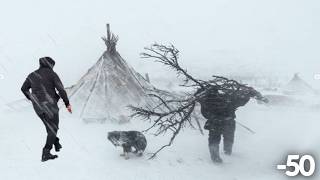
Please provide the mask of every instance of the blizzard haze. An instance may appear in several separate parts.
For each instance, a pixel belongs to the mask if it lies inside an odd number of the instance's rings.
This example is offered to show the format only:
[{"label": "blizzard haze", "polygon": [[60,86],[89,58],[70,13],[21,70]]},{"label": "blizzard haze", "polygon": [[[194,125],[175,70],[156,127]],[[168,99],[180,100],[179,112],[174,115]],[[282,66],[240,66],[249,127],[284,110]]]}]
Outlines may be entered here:
[{"label": "blizzard haze", "polygon": [[[85,124],[81,119],[61,108],[61,123],[59,133],[64,147],[58,159],[44,164],[40,162],[41,151],[46,135],[43,125],[30,106],[21,112],[15,109],[8,110],[4,104],[24,98],[20,88],[27,75],[38,67],[38,59],[43,56],[51,56],[56,62],[55,70],[60,76],[65,86],[70,86],[76,83],[99,58],[107,48],[100,37],[106,35],[106,23],[111,23],[111,30],[120,37],[117,47],[118,52],[137,72],[150,74],[151,82],[155,84],[158,79],[174,81],[177,76],[161,65],[141,59],[139,55],[144,47],[156,42],[173,44],[181,51],[180,64],[196,77],[207,78],[212,74],[221,75],[254,75],[290,79],[294,73],[299,72],[301,77],[314,87],[320,88],[320,80],[314,80],[314,74],[320,74],[320,0],[199,0],[195,1],[181,0],[125,0],[57,0],[53,1],[43,0],[1,0],[0,13],[0,142],[0,179],[9,180],[20,180],[57,179],[63,180],[78,179],[90,180],[113,179],[142,179],[227,180],[286,180],[285,172],[276,170],[276,165],[285,162],[285,158],[288,153],[312,153],[319,161],[319,94],[298,97],[297,101],[287,101],[284,106],[260,105],[252,101],[237,111],[237,121],[241,122],[254,130],[256,134],[252,135],[245,129],[237,126],[234,154],[229,157],[222,155],[225,164],[216,167],[210,159],[207,143],[208,131],[203,136],[197,131],[187,128],[179,136],[172,147],[165,149],[156,160],[148,161],[148,155],[167,141],[168,136],[155,137],[150,133],[146,134],[148,145],[145,156],[138,158],[134,157],[127,161],[119,156],[121,149],[113,147],[107,140],[107,132],[115,130],[143,130],[151,125],[140,120],[135,120],[121,125],[108,121],[103,124]],[[318,178],[319,170],[315,174],[314,179]],[[310,101],[304,105],[302,100]],[[277,98],[280,94],[271,94]],[[305,179],[297,176],[296,180]]]},{"label": "blizzard haze", "polygon": [[[106,48],[100,37],[106,34],[105,23],[110,22],[112,31],[119,35],[118,51],[139,73],[152,72],[151,77],[163,76],[164,68],[140,59],[139,54],[144,47],[154,42],[173,43],[181,52],[181,63],[191,72],[199,76],[208,76],[212,74],[237,74],[254,73],[290,76],[295,72],[299,72],[311,83],[319,85],[318,81],[313,80],[313,75],[320,72],[320,65],[318,49],[320,40],[319,36],[320,24],[319,26],[320,2],[313,0],[306,1],[298,0],[265,0],[261,1],[247,0],[240,1],[228,0],[171,1],[167,0],[156,1],[152,0],[127,1],[121,0],[117,1],[95,0],[86,1],[82,0],[74,1],[44,1],[40,0],[20,1],[15,0],[7,1],[2,0],[0,11],[0,19],[2,23],[0,31],[0,71],[5,77],[0,84],[5,84],[10,95],[15,93],[27,74],[32,70],[38,67],[38,58],[47,55],[51,56],[57,61],[56,72],[69,75],[61,77],[67,86],[75,83],[99,57]],[[18,83],[4,83],[13,80]],[[77,71],[73,71],[76,66]]]}]

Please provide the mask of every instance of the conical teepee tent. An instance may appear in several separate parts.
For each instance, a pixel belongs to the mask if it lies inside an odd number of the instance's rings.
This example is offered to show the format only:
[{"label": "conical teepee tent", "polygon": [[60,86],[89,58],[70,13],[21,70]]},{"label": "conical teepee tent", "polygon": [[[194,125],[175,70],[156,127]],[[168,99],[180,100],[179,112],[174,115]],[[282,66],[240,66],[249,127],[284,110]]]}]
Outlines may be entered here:
[{"label": "conical teepee tent", "polygon": [[315,90],[307,83],[302,79],[300,77],[298,74],[299,73],[295,73],[293,78],[290,81],[283,89],[284,89],[284,93],[289,94],[303,95],[304,94],[311,94],[315,93]]},{"label": "conical teepee tent", "polygon": [[136,105],[144,105],[149,102],[144,88],[153,88],[142,76],[129,66],[116,50],[116,44],[118,39],[114,34],[110,33],[109,26],[107,24],[107,38],[102,38],[107,46],[107,49],[99,59],[94,66],[90,68],[86,74],[79,80],[77,84],[69,88],[68,92],[75,111],[85,122],[102,122],[109,119],[118,119],[119,116],[128,115],[129,113],[127,107],[129,104]]}]

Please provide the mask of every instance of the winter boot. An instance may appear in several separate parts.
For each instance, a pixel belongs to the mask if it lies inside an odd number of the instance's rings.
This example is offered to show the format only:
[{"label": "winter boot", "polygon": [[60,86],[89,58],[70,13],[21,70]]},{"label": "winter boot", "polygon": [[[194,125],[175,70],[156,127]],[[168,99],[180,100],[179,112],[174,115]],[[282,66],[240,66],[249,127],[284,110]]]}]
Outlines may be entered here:
[{"label": "winter boot", "polygon": [[212,161],[215,163],[221,163],[223,162],[221,158],[220,159],[219,150],[219,144],[212,144],[214,145],[209,145],[209,149]]},{"label": "winter boot", "polygon": [[55,151],[58,152],[59,152],[62,147],[62,146],[59,141],[59,139],[57,136],[55,143],[54,142]]},{"label": "winter boot", "polygon": [[232,153],[232,148],[233,144],[229,142],[224,142],[224,153],[227,155],[231,155]]},{"label": "winter boot", "polygon": [[43,149],[42,158],[42,160],[40,161],[44,162],[48,160],[50,160],[58,158],[58,156],[57,155],[53,155],[51,154],[49,149]]}]

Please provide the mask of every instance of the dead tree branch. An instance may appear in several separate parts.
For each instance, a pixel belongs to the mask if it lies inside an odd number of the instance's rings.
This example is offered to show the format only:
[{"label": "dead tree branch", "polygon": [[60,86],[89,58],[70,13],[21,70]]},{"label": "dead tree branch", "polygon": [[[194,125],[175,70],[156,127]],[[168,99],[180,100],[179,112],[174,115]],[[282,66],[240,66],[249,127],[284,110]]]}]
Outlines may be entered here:
[{"label": "dead tree branch", "polygon": [[[131,117],[139,117],[148,121],[151,122],[151,126],[144,131],[148,131],[152,129],[156,130],[155,136],[168,133],[168,131],[172,133],[171,137],[168,143],[164,145],[154,152],[150,158],[151,159],[155,157],[160,151],[169,146],[171,146],[177,136],[184,127],[188,126],[195,127],[192,123],[192,119],[194,119],[193,113],[195,108],[196,102],[200,102],[204,98],[210,93],[214,91],[216,95],[212,105],[223,108],[229,100],[231,101],[234,96],[256,97],[258,99],[264,99],[259,92],[250,87],[233,80],[219,76],[213,76],[211,80],[205,81],[197,79],[190,75],[186,70],[181,67],[178,61],[179,55],[179,51],[172,45],[167,46],[155,43],[149,47],[145,48],[146,52],[141,53],[142,58],[150,58],[174,70],[178,76],[184,76],[184,82],[183,86],[189,87],[193,87],[196,89],[193,93],[182,96],[172,96],[167,93],[163,93],[154,91],[148,95],[155,100],[156,104],[152,107],[139,107],[129,106],[133,113]],[[195,120],[201,132],[202,132],[199,121]]]}]

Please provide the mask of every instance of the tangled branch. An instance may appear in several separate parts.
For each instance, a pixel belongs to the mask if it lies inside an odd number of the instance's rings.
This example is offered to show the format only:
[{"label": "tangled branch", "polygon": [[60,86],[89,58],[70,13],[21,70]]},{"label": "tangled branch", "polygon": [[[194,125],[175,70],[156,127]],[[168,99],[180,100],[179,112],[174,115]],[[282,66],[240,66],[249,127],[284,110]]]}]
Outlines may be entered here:
[{"label": "tangled branch", "polygon": [[176,137],[179,133],[181,129],[187,125],[192,125],[191,118],[196,104],[195,100],[190,100],[192,101],[187,100],[177,99],[166,99],[157,94],[149,94],[149,96],[155,98],[155,100],[159,102],[154,108],[146,108],[130,106],[129,107],[133,112],[132,117],[140,117],[144,119],[152,122],[151,126],[145,130],[145,132],[157,127],[155,134],[156,136],[167,133],[169,130],[172,134],[172,135],[168,143],[160,148],[155,152],[151,155],[150,159],[154,158],[162,149],[171,145]]},{"label": "tangled branch", "polygon": [[188,125],[194,127],[192,123],[192,115],[196,106],[196,102],[200,102],[204,98],[213,91],[216,92],[215,99],[212,104],[217,107],[224,108],[227,104],[224,102],[232,102],[231,99],[236,96],[254,97],[259,100],[264,100],[259,92],[250,87],[233,80],[220,76],[212,76],[212,79],[208,81],[199,80],[190,75],[187,71],[181,67],[178,61],[179,55],[179,51],[172,45],[167,46],[156,43],[144,49],[147,51],[141,54],[142,58],[151,58],[174,70],[178,76],[184,76],[184,82],[183,86],[196,88],[194,94],[188,94],[184,97],[178,96],[171,96],[166,93],[153,92],[148,95],[158,103],[153,107],[139,107],[129,106],[133,113],[131,117],[138,117],[152,122],[150,127],[144,131],[148,131],[152,129],[156,129],[155,136],[171,132],[172,136],[167,144],[160,147],[157,151],[153,153],[150,159],[154,158],[160,151],[169,146],[171,146],[175,139],[182,129]]},{"label": "tangled branch", "polygon": [[151,58],[155,59],[156,62],[159,62],[166,66],[167,66],[177,72],[178,75],[182,75],[185,76],[184,82],[187,84],[191,81],[196,85],[202,87],[203,87],[203,82],[194,78],[189,74],[188,75],[187,70],[183,69],[179,64],[178,60],[179,56],[179,50],[177,49],[172,45],[166,46],[155,43],[150,47],[143,48],[148,52],[141,53],[142,58]]}]

